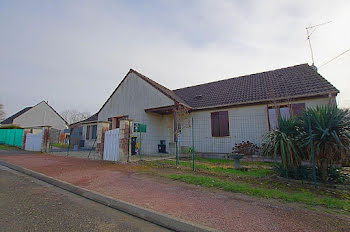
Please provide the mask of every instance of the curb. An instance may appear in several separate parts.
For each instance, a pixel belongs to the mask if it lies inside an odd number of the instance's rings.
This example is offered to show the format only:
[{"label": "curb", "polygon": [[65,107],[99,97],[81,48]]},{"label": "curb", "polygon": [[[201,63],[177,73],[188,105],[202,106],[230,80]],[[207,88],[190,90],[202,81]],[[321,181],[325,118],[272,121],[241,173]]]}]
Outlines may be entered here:
[{"label": "curb", "polygon": [[126,213],[132,215],[150,222],[172,230],[179,231],[183,231],[208,232],[217,231],[217,230],[204,226],[185,221],[181,219],[176,218],[169,215],[158,212],[135,205],[124,201],[115,199],[97,192],[78,187],[67,182],[55,179],[46,175],[37,172],[0,160],[0,165],[4,166],[22,173],[40,180],[83,197],[91,200]]}]

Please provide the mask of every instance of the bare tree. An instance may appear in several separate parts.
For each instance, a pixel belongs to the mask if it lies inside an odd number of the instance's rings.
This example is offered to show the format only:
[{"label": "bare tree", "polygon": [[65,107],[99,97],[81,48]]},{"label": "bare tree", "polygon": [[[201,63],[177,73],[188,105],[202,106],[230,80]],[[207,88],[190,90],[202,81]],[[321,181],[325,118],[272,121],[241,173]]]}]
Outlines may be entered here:
[{"label": "bare tree", "polygon": [[61,115],[67,122],[69,124],[75,123],[86,119],[90,117],[91,115],[91,113],[87,112],[80,112],[76,110],[65,110],[61,112]]},{"label": "bare tree", "polygon": [[4,109],[3,104],[0,104],[0,121],[3,121],[4,120],[6,115]]}]

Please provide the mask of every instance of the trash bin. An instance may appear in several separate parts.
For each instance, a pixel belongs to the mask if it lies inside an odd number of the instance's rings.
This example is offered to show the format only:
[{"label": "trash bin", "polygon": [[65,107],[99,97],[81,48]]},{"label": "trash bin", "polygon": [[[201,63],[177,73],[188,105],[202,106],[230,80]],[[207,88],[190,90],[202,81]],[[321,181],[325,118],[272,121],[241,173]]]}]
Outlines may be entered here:
[{"label": "trash bin", "polygon": [[132,136],[131,139],[131,155],[136,155],[136,146],[137,136]]},{"label": "trash bin", "polygon": [[160,140],[160,144],[158,144],[158,152],[161,153],[166,153],[166,149],[165,140]]}]

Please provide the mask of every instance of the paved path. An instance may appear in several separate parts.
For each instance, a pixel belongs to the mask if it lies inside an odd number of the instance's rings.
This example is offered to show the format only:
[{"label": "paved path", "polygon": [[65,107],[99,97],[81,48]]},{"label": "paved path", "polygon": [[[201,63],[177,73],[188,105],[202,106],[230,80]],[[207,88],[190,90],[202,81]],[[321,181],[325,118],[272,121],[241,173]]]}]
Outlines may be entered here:
[{"label": "paved path", "polygon": [[0,166],[0,231],[169,231],[165,229],[138,218],[129,215],[89,200],[27,176]]},{"label": "paved path", "polygon": [[275,201],[260,200],[238,194],[215,190],[210,190],[200,187],[160,178],[146,176],[132,172],[128,169],[129,165],[116,164],[100,161],[96,161],[56,156],[35,154],[20,156],[0,156],[2,160],[34,170],[61,180],[66,181],[84,188],[96,191],[112,197],[190,221],[225,231],[319,231],[350,231],[350,218],[346,216],[326,214],[320,211],[314,212],[292,204],[285,204]]}]

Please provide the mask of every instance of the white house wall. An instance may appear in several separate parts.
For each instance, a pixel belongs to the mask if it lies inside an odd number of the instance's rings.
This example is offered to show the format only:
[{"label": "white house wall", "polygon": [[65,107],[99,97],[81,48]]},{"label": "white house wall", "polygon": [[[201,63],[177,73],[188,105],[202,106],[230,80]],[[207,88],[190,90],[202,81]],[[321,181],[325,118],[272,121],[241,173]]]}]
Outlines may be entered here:
[{"label": "white house wall", "polygon": [[18,125],[24,128],[30,128],[44,126],[50,126],[56,129],[62,130],[67,128],[67,126],[64,120],[49,106],[44,102],[41,102],[26,112],[19,116],[13,120],[13,124]]},{"label": "white house wall", "polygon": [[[90,124],[84,124],[82,127],[82,137],[84,141],[84,147],[92,148],[90,147],[96,147],[98,142],[97,139],[93,139],[91,138],[92,132],[92,127],[93,125],[97,125],[97,123],[94,123]],[[86,136],[87,130],[87,126],[90,126],[90,133],[89,138],[87,141]]]},{"label": "white house wall", "polygon": [[[196,111],[189,115],[194,117],[194,144],[196,152],[227,153],[231,152],[235,144],[248,140],[260,146],[264,135],[268,130],[267,116],[266,111],[266,105],[257,105],[253,106],[249,106],[207,111]],[[211,130],[211,113],[216,111],[228,111],[229,119],[229,126],[230,136],[224,137],[212,137]],[[192,141],[191,128],[183,128],[179,140],[180,146],[185,146],[192,147]],[[314,99],[292,102],[295,103],[305,103],[306,108],[311,107],[315,107],[318,105],[328,104],[328,98],[321,98],[319,99]]]},{"label": "white house wall", "polygon": [[[166,140],[168,145],[170,138],[169,127],[170,123],[168,117],[152,113],[146,113],[144,109],[173,105],[174,101],[169,98],[151,85],[133,73],[130,73],[127,77],[121,84],[117,90],[107,102],[98,114],[98,121],[106,121],[111,117],[126,115],[135,122],[142,123],[147,125],[147,132],[142,134],[142,152],[146,154],[152,154],[157,153],[158,145],[160,140]],[[133,134],[139,137],[139,133]]]}]

